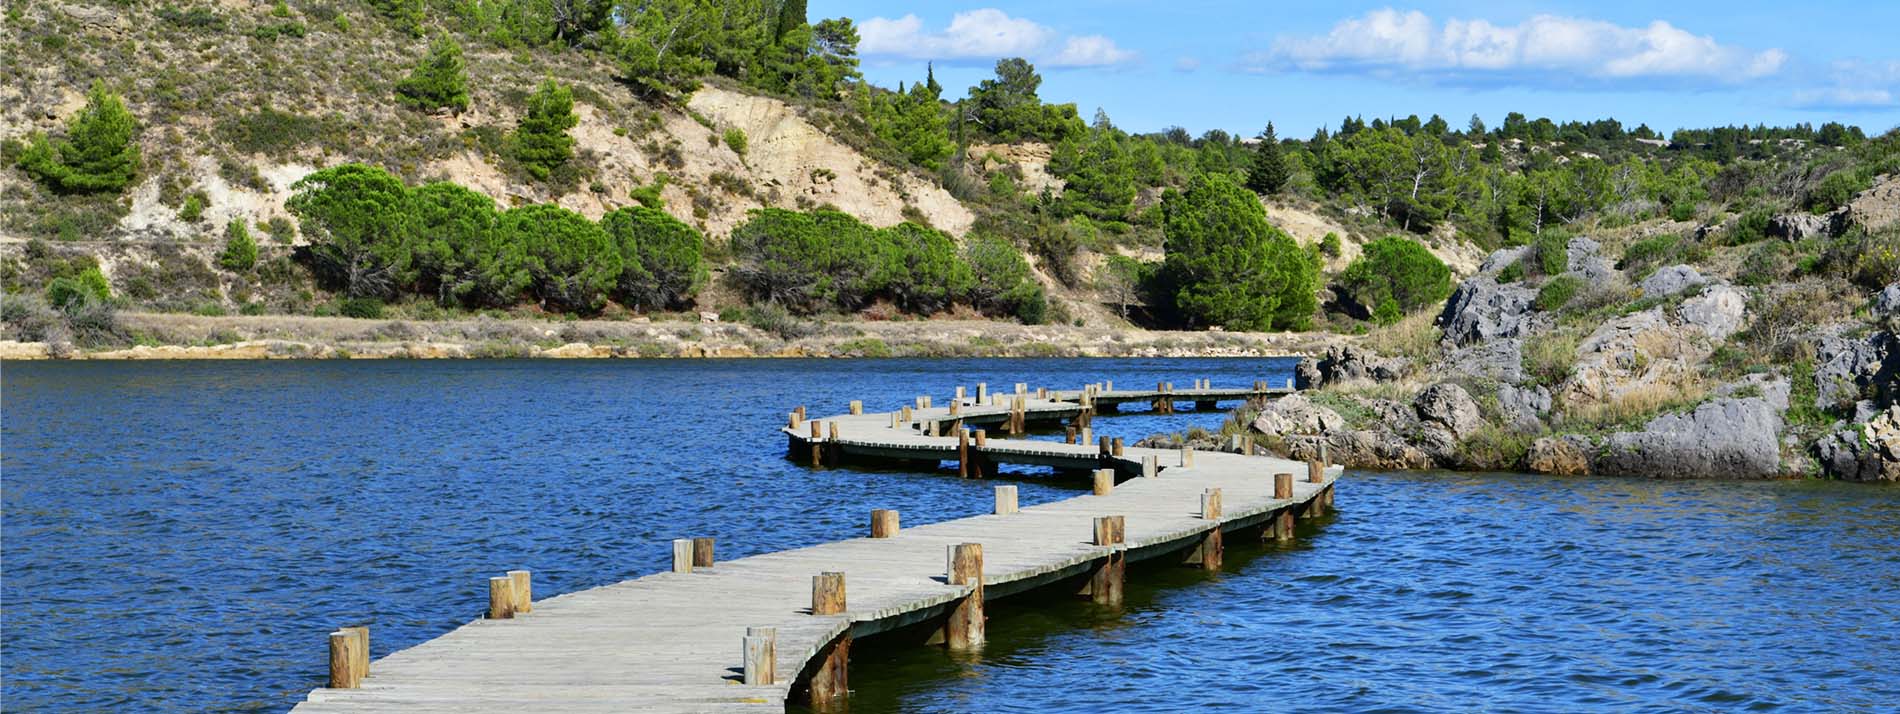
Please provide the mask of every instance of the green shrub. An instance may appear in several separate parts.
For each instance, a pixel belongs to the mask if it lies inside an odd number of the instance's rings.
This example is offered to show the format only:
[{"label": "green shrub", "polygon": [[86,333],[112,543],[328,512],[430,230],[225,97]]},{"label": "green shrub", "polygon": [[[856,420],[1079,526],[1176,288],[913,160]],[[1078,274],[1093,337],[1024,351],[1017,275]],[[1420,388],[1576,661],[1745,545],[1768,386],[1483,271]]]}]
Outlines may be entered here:
[{"label": "green shrub", "polygon": [[1851,170],[1835,170],[1823,178],[1819,184],[1808,193],[1806,204],[1809,209],[1816,213],[1826,213],[1846,203],[1857,193],[1871,187],[1871,181]]},{"label": "green shrub", "polygon": [[1319,249],[1322,255],[1331,258],[1339,258],[1343,251],[1343,244],[1341,239],[1336,233],[1328,232],[1322,238],[1319,243]]},{"label": "green shrub", "polygon": [[1726,241],[1728,245],[1743,245],[1755,242],[1766,238],[1769,224],[1773,217],[1773,211],[1765,207],[1756,207],[1741,214],[1727,232]]},{"label": "green shrub", "polygon": [[1034,278],[1023,254],[1007,240],[987,234],[977,234],[966,240],[963,255],[974,279],[970,293],[970,304],[987,315],[1012,315],[1025,324],[1039,324],[1046,318],[1048,310],[1047,301],[1042,287]]},{"label": "green shrub", "polygon": [[236,272],[248,271],[255,266],[258,255],[258,247],[251,235],[244,220],[234,218],[227,224],[225,246],[218,256],[219,265],[226,269]]},{"label": "green shrub", "polygon": [[1521,281],[1525,278],[1524,261],[1518,261],[1510,264],[1500,270],[1497,277],[1497,281],[1501,283],[1513,283]]},{"label": "green shrub", "polygon": [[741,156],[745,155],[747,151],[747,137],[743,130],[735,127],[724,130],[723,139],[725,143],[732,151]]},{"label": "green shrub", "polygon": [[1533,242],[1530,258],[1539,274],[1549,276],[1559,275],[1567,270],[1568,263],[1567,248],[1570,237],[1566,232],[1555,230],[1546,230],[1538,235]]},{"label": "green shrub", "polygon": [[753,210],[748,221],[735,229],[729,240],[736,262],[732,274],[739,287],[756,303],[776,303],[796,313],[810,313],[830,304],[853,310],[861,306],[870,298],[867,281],[873,268],[873,230],[845,213],[822,209],[809,214],[774,208]]},{"label": "green shrub", "polygon": [[86,268],[75,275],[55,277],[49,282],[45,292],[46,301],[53,306],[62,310],[71,311],[82,307],[89,303],[106,303],[111,301],[111,293],[109,283],[98,266]]},{"label": "green shrub", "polygon": [[69,122],[65,139],[53,141],[42,135],[33,135],[17,161],[20,168],[53,191],[64,193],[117,193],[132,183],[141,165],[140,147],[135,139],[140,127],[119,96],[108,91],[103,80],[95,80],[89,91],[87,105]]},{"label": "green shrub", "polygon": [[448,109],[458,112],[467,111],[470,99],[462,50],[452,37],[444,35],[433,43],[428,54],[422,58],[409,75],[395,86],[399,100],[409,107],[425,111]]},{"label": "green shrub", "polygon": [[573,111],[572,93],[569,88],[551,79],[546,79],[533,93],[512,137],[514,156],[533,177],[546,180],[552,172],[572,159],[574,155],[574,139],[567,132],[579,122]]},{"label": "green shrub", "polygon": [[380,299],[369,297],[350,298],[340,301],[336,308],[337,314],[347,317],[362,319],[381,319],[384,315],[384,304]]},{"label": "green shrub", "polygon": [[594,313],[601,308],[606,294],[611,290],[622,271],[623,263],[618,250],[605,230],[577,213],[553,204],[539,204],[508,210],[501,214],[498,227],[503,245],[520,252],[532,280],[531,288],[546,310],[560,312]]},{"label": "green shrub", "polygon": [[1697,218],[1697,208],[1695,204],[1691,202],[1684,201],[1674,203],[1670,206],[1668,214],[1671,220],[1678,221],[1689,221]]},{"label": "green shrub", "polygon": [[1564,274],[1550,279],[1541,287],[1533,302],[1534,307],[1539,311],[1550,312],[1556,311],[1569,303],[1583,286],[1583,280],[1575,275]]},{"label": "green shrub", "polygon": [[[1338,277],[1336,284],[1343,296],[1358,306],[1364,315],[1371,315],[1389,300],[1400,314],[1442,302],[1452,291],[1451,270],[1421,244],[1408,238],[1389,236],[1366,243],[1362,255],[1351,263]],[[1380,324],[1392,324],[1394,318]]]},{"label": "green shrub", "polygon": [[190,223],[194,223],[201,219],[206,206],[207,199],[204,193],[200,191],[195,191],[186,196],[178,214],[180,220]]},{"label": "green shrub", "polygon": [[1395,298],[1388,296],[1382,300],[1372,312],[1371,316],[1374,322],[1381,325],[1392,325],[1404,318],[1404,312]]}]

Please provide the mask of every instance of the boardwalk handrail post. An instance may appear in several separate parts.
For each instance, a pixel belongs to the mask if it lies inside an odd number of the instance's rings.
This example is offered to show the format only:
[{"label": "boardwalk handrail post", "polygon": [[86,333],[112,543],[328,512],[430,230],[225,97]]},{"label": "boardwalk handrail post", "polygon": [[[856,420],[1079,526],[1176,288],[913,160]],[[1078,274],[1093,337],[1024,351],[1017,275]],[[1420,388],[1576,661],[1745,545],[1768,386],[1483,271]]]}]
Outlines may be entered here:
[{"label": "boardwalk handrail post", "polygon": [[828,571],[812,577],[812,614],[820,616],[842,614],[847,608],[845,572]]},{"label": "boardwalk handrail post", "polygon": [[900,529],[900,516],[899,511],[891,509],[874,509],[872,513],[871,526],[871,538],[889,538],[895,536]]},{"label": "boardwalk handrail post", "polygon": [[1125,516],[1097,516],[1093,522],[1093,545],[1111,549],[1094,568],[1085,591],[1094,603],[1109,606],[1118,606],[1122,603],[1125,573],[1125,550],[1121,547],[1125,541]]},{"label": "boardwalk handrail post", "polygon": [[1018,488],[1014,485],[996,485],[995,490],[995,496],[994,515],[1010,515],[1018,513]]},{"label": "boardwalk handrail post", "polygon": [[748,627],[743,640],[743,683],[749,685],[771,685],[776,683],[776,627]]},{"label": "boardwalk handrail post", "polygon": [[700,568],[712,568],[715,563],[715,539],[711,537],[696,537],[691,539],[692,543],[692,565],[695,569]]},{"label": "boardwalk handrail post", "polygon": [[692,539],[673,539],[672,544],[672,553],[671,572],[678,573],[690,573],[693,569],[693,554],[694,548]]},{"label": "boardwalk handrail post", "polygon": [[950,585],[968,585],[972,590],[960,599],[951,610],[944,634],[948,646],[953,649],[969,649],[981,645],[985,639],[984,595],[983,586],[983,551],[980,543],[964,543],[948,546],[946,578]]},{"label": "boardwalk handrail post", "polygon": [[522,614],[532,612],[532,575],[530,570],[512,570],[505,573],[511,580],[512,608],[515,614]]},{"label": "boardwalk handrail post", "polygon": [[506,576],[489,577],[489,604],[487,614],[487,619],[507,619],[513,616],[513,608],[514,598],[512,590],[512,579]]},{"label": "boardwalk handrail post", "polygon": [[1114,487],[1115,472],[1111,469],[1097,469],[1093,475],[1093,495],[1100,496],[1110,495]]}]

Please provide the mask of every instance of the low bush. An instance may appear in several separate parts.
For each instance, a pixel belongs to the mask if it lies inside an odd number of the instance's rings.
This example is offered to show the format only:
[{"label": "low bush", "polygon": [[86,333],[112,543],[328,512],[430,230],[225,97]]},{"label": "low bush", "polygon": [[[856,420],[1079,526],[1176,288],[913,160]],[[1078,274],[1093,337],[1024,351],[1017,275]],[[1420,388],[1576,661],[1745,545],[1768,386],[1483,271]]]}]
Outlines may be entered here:
[{"label": "low bush", "polygon": [[1560,309],[1570,302],[1584,285],[1583,280],[1577,276],[1565,274],[1550,279],[1541,287],[1533,302],[1534,307],[1539,311],[1552,312]]}]

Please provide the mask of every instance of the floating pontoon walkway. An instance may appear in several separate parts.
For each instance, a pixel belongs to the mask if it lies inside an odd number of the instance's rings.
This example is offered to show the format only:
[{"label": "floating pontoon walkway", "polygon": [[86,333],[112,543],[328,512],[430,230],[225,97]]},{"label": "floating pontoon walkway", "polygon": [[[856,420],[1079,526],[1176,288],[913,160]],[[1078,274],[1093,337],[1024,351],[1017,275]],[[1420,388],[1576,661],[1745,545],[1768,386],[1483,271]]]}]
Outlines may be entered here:
[{"label": "floating pontoon walkway", "polygon": [[[868,536],[716,563],[710,539],[674,541],[674,570],[532,602],[525,571],[491,579],[489,616],[369,664],[366,628],[347,628],[331,634],[331,687],[313,690],[295,712],[559,711],[564,712],[781,712],[790,700],[825,705],[846,692],[846,664],[852,639],[904,628],[953,648],[980,647],[984,634],[983,601],[1054,586],[1102,604],[1119,605],[1126,562],[1163,558],[1198,567],[1218,568],[1225,538],[1291,539],[1296,520],[1325,512],[1339,468],[1236,453],[1122,447],[1114,440],[1084,440],[1094,408],[1120,402],[1147,402],[1168,413],[1159,400],[1201,401],[1252,398],[1284,392],[1256,384],[1254,389],[1115,392],[1111,389],[1035,393],[958,395],[945,407],[913,406],[895,413],[861,413],[805,420],[800,409],[784,428],[791,458],[838,462],[893,459],[958,462],[964,475],[979,476],[995,463],[1033,464],[1093,472],[1094,493],[1018,509],[1014,485],[997,486],[995,514],[902,529],[895,511],[874,511]],[[1068,419],[1075,443],[992,438],[964,427],[996,424],[1020,434],[1028,421]]]}]

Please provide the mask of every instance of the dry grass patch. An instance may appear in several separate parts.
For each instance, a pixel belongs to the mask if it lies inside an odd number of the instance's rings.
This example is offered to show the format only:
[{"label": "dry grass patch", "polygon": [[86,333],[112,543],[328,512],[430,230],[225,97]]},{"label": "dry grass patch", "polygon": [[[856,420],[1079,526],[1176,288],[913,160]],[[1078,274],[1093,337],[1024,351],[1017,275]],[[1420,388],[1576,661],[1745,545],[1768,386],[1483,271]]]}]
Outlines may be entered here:
[{"label": "dry grass patch", "polygon": [[1674,379],[1648,384],[1626,391],[1612,399],[1567,409],[1558,422],[1563,431],[1580,432],[1599,432],[1618,431],[1636,428],[1663,413],[1691,407],[1704,401],[1710,392],[1710,385],[1695,375],[1683,375]]},{"label": "dry grass patch", "polygon": [[1423,311],[1408,316],[1392,325],[1379,328],[1367,334],[1361,341],[1362,345],[1383,355],[1406,357],[1419,366],[1426,366],[1436,361],[1441,333],[1435,324],[1437,313],[1429,311]]}]

